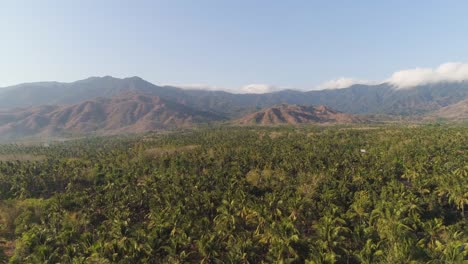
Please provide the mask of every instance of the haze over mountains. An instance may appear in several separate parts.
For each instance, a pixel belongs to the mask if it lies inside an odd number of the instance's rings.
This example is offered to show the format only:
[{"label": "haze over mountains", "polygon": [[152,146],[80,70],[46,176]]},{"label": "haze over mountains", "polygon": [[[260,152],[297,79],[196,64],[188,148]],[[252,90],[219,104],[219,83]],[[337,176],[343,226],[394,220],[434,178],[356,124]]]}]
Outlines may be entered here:
[{"label": "haze over mountains", "polygon": [[[344,114],[379,114],[413,116],[424,116],[457,120],[465,120],[468,94],[468,82],[442,82],[403,89],[396,89],[391,84],[365,85],[353,85],[347,88],[304,92],[289,90],[260,94],[235,94],[222,91],[189,90],[168,86],[157,86],[138,77],[122,78],[106,77],[94,77],[70,83],[49,82],[27,83],[0,89],[0,138],[9,138],[21,136],[50,135],[65,133],[104,133],[139,132],[204,123],[235,120],[243,120],[236,123],[269,124],[283,123],[324,122],[311,105],[323,105],[328,115],[335,115],[329,120],[353,122],[358,121],[355,116]],[[255,114],[248,114],[280,104],[284,105],[275,109],[266,109]],[[254,122],[260,114],[267,119]]]}]

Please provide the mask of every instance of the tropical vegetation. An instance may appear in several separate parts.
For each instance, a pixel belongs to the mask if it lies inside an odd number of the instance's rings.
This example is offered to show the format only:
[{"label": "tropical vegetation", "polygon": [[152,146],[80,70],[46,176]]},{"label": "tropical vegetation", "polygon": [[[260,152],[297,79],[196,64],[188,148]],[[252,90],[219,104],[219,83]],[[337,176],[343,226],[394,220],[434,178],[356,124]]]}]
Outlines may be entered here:
[{"label": "tropical vegetation", "polygon": [[468,130],[466,125],[448,125],[386,126],[277,127],[220,127],[130,136],[88,138],[47,144],[0,144],[0,263],[466,263],[468,256],[467,206],[468,202]]}]

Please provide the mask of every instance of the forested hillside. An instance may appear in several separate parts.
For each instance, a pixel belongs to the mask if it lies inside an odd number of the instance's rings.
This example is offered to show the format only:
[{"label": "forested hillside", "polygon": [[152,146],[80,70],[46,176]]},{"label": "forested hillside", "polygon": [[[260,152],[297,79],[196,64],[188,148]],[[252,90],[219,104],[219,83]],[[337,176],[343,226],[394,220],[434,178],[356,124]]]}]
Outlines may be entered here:
[{"label": "forested hillside", "polygon": [[240,128],[226,127],[130,137],[91,138],[47,145],[0,145],[0,263],[407,263],[462,263],[467,260],[468,244],[466,209],[468,201],[468,131],[466,126],[401,126],[353,126],[282,128]]}]

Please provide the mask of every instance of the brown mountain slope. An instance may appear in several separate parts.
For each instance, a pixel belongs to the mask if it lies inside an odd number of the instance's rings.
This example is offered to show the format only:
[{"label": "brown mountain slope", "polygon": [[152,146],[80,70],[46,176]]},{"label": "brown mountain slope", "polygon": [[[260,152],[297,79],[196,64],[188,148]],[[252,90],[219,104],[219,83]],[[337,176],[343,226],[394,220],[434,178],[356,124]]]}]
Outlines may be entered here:
[{"label": "brown mountain slope", "polygon": [[306,106],[296,105],[280,104],[247,115],[235,121],[236,124],[241,124],[245,125],[250,124],[268,125],[285,124],[296,124],[319,123],[355,123],[362,122],[363,120],[355,116],[337,111],[322,105],[318,106]]},{"label": "brown mountain slope", "polygon": [[468,120],[468,98],[457,103],[446,106],[439,109],[427,115],[426,119],[432,120],[430,119],[444,119],[458,121]]},{"label": "brown mountain slope", "polygon": [[220,116],[208,112],[198,111],[180,104],[164,100],[158,97],[132,93],[128,93],[111,98],[100,98],[69,106],[44,106],[18,110],[0,112],[0,138],[10,138],[22,136],[43,135],[54,135],[62,133],[70,133],[81,134],[95,132],[105,134],[111,134],[127,132],[143,132],[158,129],[189,126],[193,124],[221,120]]}]

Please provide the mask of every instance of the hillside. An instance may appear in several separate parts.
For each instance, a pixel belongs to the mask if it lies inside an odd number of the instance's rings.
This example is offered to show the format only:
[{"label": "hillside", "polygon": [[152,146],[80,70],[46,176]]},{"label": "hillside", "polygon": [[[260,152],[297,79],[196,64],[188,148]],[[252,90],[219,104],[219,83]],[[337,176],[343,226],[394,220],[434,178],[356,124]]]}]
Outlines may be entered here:
[{"label": "hillside", "polygon": [[455,121],[468,120],[468,99],[459,102],[451,105],[449,105],[431,113],[426,116],[426,119],[442,119],[451,120]]},{"label": "hillside", "polygon": [[308,106],[294,105],[280,104],[249,114],[248,114],[233,123],[245,125],[249,124],[268,125],[289,124],[294,125],[298,124],[319,123],[357,123],[363,120],[350,114],[343,113],[322,105],[318,106]]},{"label": "hillside", "polygon": [[5,109],[31,107],[48,104],[59,105],[75,104],[98,97],[110,98],[125,92],[136,92],[155,96],[201,110],[215,112],[221,115],[238,118],[254,109],[269,107],[280,103],[307,105],[326,105],[342,112],[365,114],[382,114],[415,115],[425,114],[468,98],[468,82],[444,82],[405,89],[396,89],[389,84],[371,85],[354,85],[345,89],[305,91],[285,90],[277,92],[261,94],[234,94],[222,91],[186,90],[180,88],[167,86],[157,86],[138,77],[120,79],[107,76],[105,77],[93,77],[83,80],[70,83],[46,82],[21,84],[0,89],[0,108]]},{"label": "hillside", "polygon": [[112,98],[100,98],[69,106],[45,106],[0,112],[0,134],[2,138],[10,138],[35,135],[48,136],[65,133],[82,134],[95,132],[105,134],[145,132],[157,129],[184,127],[199,123],[204,123],[223,119],[215,114],[196,110],[183,105],[165,100],[158,97],[129,93]]}]

